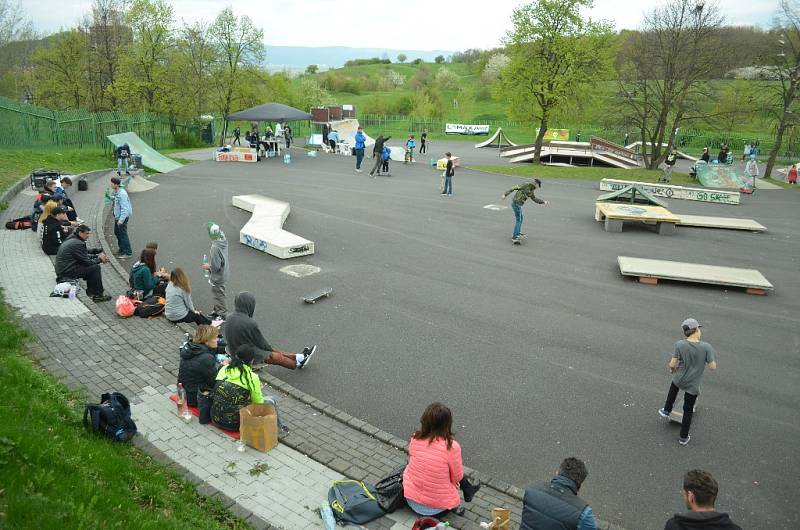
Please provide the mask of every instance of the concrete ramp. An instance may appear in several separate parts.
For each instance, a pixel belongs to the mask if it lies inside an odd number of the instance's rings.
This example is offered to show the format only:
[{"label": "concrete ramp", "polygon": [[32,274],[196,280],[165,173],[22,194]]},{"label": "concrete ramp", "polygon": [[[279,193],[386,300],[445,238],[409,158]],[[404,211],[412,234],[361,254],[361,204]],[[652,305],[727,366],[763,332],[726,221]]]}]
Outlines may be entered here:
[{"label": "concrete ramp", "polygon": [[492,137],[483,142],[475,144],[475,148],[494,147],[500,148],[505,147],[512,147],[517,145],[508,138],[502,128],[498,127],[498,128]]},{"label": "concrete ramp", "polygon": [[[355,135],[359,126],[359,121],[356,119],[343,119],[345,120],[334,121],[330,122],[331,129],[336,130],[339,135],[340,141],[347,142],[350,147],[355,147]],[[364,134],[366,138],[365,145],[366,148],[371,148],[376,141],[365,133]]]},{"label": "concrete ramp", "polygon": [[314,254],[314,242],[308,240],[283,229],[283,225],[288,217],[290,210],[289,203],[254,194],[233,196],[232,201],[233,206],[252,213],[251,218],[240,231],[240,243],[279,258],[284,259]]},{"label": "concrete ramp", "polygon": [[108,140],[117,147],[126,143],[128,144],[133,154],[138,154],[142,156],[142,161],[144,165],[160,173],[167,173],[176,169],[183,167],[183,165],[176,161],[163,155],[144,142],[134,131],[107,136]]}]

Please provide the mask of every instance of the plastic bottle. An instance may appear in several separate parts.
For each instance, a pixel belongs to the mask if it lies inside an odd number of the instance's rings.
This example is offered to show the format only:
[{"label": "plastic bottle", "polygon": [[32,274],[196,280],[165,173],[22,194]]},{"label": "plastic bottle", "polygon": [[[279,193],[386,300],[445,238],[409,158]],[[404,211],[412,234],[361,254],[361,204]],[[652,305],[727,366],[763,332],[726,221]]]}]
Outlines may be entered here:
[{"label": "plastic bottle", "polygon": [[325,530],[336,530],[336,522],[331,508],[328,502],[322,502],[320,506],[320,515],[322,519],[324,526]]},{"label": "plastic bottle", "polygon": [[284,163],[286,164],[290,164],[291,162],[291,157],[290,153],[286,153],[284,156]]},{"label": "plastic bottle", "polygon": [[191,419],[191,413],[188,407],[186,396],[186,392],[182,384],[178,382],[177,389],[177,412],[178,416],[182,418],[187,424]]},{"label": "plastic bottle", "polygon": [[[205,254],[203,256],[203,263],[204,265],[208,265],[209,261],[208,260],[208,256],[209,255]],[[204,268],[204,276],[205,278],[209,278],[210,277],[210,273],[209,270]]]},{"label": "plastic bottle", "polygon": [[68,294],[68,299],[71,300],[75,300],[77,296],[77,289],[75,285],[73,283],[70,288]]}]

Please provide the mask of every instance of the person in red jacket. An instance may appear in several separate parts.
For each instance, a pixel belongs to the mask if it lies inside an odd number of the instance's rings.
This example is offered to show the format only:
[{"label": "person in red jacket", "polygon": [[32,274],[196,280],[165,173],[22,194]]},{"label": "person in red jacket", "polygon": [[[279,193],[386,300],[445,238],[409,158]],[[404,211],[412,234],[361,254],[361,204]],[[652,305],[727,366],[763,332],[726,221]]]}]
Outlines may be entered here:
[{"label": "person in red jacket", "polygon": [[464,476],[460,444],[454,440],[452,429],[452,414],[449,408],[441,403],[435,402],[428,406],[420,419],[421,427],[413,434],[409,444],[409,462],[403,474],[403,486],[405,499],[414,512],[423,516],[440,516],[451,510],[462,511],[458,510],[460,503],[459,487],[464,493],[464,502],[470,502],[481,486],[480,481],[472,482]]},{"label": "person in red jacket", "polygon": [[789,170],[788,175],[788,182],[791,184],[796,184],[797,180],[798,172],[796,164],[793,164]]}]

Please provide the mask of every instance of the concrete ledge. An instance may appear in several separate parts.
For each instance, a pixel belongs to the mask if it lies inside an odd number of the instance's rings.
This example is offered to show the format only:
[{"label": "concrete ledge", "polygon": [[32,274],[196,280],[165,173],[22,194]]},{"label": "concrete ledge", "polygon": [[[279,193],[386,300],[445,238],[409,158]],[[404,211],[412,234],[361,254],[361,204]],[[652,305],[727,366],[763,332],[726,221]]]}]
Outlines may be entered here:
[{"label": "concrete ledge", "polygon": [[240,231],[240,243],[282,259],[309,255],[314,253],[314,242],[301,237],[283,229],[284,224],[290,212],[290,207],[288,203],[260,195],[238,195],[232,197],[232,204],[236,207],[252,213],[251,218]]}]

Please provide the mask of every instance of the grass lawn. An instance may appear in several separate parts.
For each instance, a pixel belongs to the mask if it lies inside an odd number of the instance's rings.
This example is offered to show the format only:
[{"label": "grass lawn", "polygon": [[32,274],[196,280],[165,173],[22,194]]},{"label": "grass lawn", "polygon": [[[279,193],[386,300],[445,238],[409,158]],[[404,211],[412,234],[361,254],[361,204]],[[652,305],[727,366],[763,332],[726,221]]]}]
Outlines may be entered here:
[{"label": "grass lawn", "polygon": [[245,529],[248,525],[236,519],[217,502],[198,496],[195,488],[130,444],[117,444],[85,431],[82,422],[82,407],[86,400],[85,396],[71,392],[34,366],[25,356],[25,333],[10,319],[5,305],[0,304],[0,381],[4,396],[0,409],[0,527],[51,529],[75,528],[198,529]]},{"label": "grass lawn", "polygon": [[[467,167],[471,169],[520,177],[561,178],[599,181],[604,178],[646,182],[657,182],[662,174],[662,170],[634,169],[623,169],[600,167],[564,167],[528,164],[519,164],[515,165],[495,166],[486,166],[476,165]],[[682,173],[674,172],[671,183],[677,185],[698,186],[697,181]]]}]

